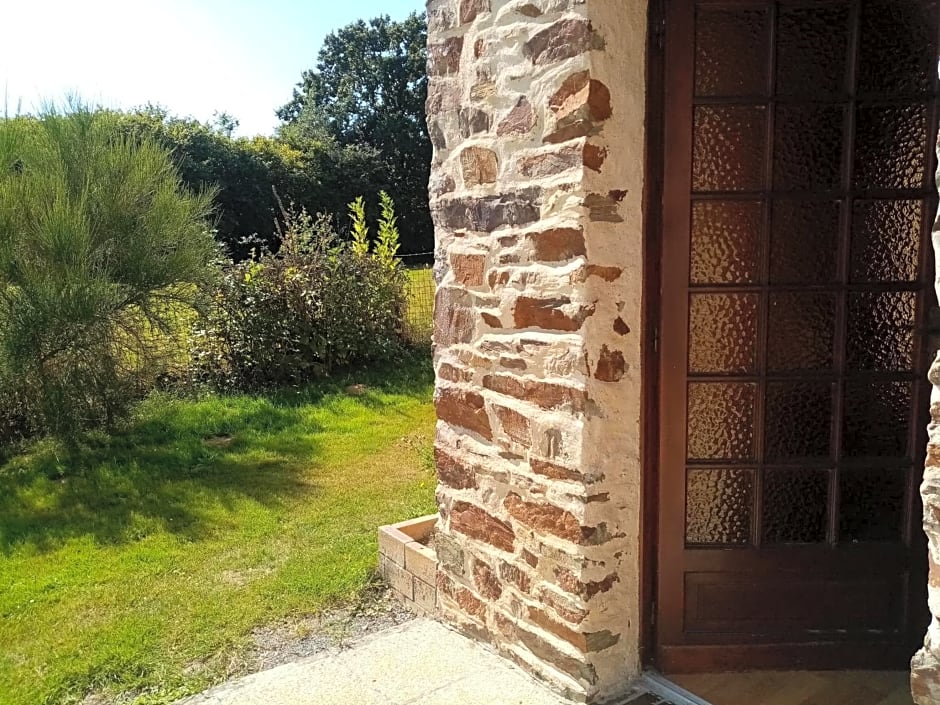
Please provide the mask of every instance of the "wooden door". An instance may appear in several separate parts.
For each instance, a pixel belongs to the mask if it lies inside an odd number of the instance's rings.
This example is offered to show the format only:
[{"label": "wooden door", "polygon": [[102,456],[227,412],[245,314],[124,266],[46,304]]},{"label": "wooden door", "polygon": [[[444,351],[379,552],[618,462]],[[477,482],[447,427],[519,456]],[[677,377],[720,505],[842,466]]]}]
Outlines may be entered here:
[{"label": "wooden door", "polygon": [[660,392],[660,509],[656,627],[658,665],[665,671],[782,667],[904,667],[925,630],[925,550],[919,527],[919,493],[928,403],[923,325],[932,302],[930,232],[936,208],[937,6],[924,0],[709,0],[667,0],[665,34],[665,133]]}]

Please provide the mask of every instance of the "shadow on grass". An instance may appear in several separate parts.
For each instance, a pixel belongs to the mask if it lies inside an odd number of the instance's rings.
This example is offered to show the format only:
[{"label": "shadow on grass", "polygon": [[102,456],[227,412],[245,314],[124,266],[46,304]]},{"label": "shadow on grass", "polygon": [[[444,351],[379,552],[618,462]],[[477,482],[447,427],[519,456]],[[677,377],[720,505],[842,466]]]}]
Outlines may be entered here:
[{"label": "shadow on grass", "polygon": [[165,532],[193,541],[206,537],[219,525],[219,516],[247,500],[274,509],[297,497],[317,494],[310,470],[322,450],[318,437],[325,429],[310,419],[308,407],[334,404],[348,384],[364,384],[369,391],[355,400],[365,408],[381,408],[386,403],[375,391],[426,399],[433,380],[428,362],[420,360],[388,369],[345,374],[328,382],[256,395],[213,396],[196,400],[157,396],[143,403],[136,418],[117,434],[92,434],[71,449],[50,441],[41,441],[5,461],[0,460],[0,552],[7,554],[18,547],[39,552],[53,550],[72,537],[90,536],[103,545],[135,541],[154,533]]}]

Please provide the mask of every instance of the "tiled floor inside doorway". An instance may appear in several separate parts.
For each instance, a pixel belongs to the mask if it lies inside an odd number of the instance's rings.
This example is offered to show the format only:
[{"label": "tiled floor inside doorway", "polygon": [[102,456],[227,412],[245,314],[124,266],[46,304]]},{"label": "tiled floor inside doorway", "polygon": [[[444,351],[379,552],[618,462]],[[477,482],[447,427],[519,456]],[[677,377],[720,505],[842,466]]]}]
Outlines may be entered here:
[{"label": "tiled floor inside doorway", "polygon": [[670,680],[712,705],[912,705],[909,681],[910,674],[905,671],[801,671],[781,672],[757,671],[744,673],[723,673],[668,676]]}]

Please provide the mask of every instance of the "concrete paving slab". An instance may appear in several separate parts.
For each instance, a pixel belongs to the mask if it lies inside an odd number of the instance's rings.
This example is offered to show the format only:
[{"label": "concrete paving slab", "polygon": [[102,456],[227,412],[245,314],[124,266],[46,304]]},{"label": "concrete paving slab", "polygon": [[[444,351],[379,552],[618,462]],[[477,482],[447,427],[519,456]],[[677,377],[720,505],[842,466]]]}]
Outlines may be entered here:
[{"label": "concrete paving slab", "polygon": [[304,659],[223,684],[201,694],[181,701],[176,705],[445,705],[570,705],[569,701],[555,694],[519,669],[485,648],[437,622],[427,619],[415,619],[392,629],[372,635],[347,650]]}]

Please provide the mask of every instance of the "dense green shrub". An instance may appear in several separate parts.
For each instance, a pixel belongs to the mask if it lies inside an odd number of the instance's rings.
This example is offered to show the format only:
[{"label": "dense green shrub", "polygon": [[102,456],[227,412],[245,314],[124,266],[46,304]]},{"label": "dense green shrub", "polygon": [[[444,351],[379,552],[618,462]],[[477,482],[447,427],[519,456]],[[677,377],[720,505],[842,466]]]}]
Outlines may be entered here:
[{"label": "dense green shrub", "polygon": [[168,151],[147,139],[131,140],[121,136],[111,115],[76,107],[64,113],[49,109],[37,118],[0,119],[0,404],[13,400],[0,424],[0,440],[30,428],[67,436],[82,428],[113,422],[139,393],[137,372],[150,366],[160,353],[153,344],[155,333],[171,330],[182,307],[192,306],[199,284],[205,282],[216,249],[207,220],[211,211],[212,193],[195,194],[183,188]]},{"label": "dense green shrub", "polygon": [[395,257],[398,236],[391,199],[383,194],[379,236],[373,251],[369,253],[368,234],[361,200],[351,206],[354,241],[340,242],[328,217],[312,217],[304,211],[285,212],[279,252],[260,251],[252,259],[225,267],[207,313],[195,326],[192,342],[194,380],[219,386],[240,388],[297,383],[324,376],[337,369],[387,359],[400,351],[406,277]]}]

